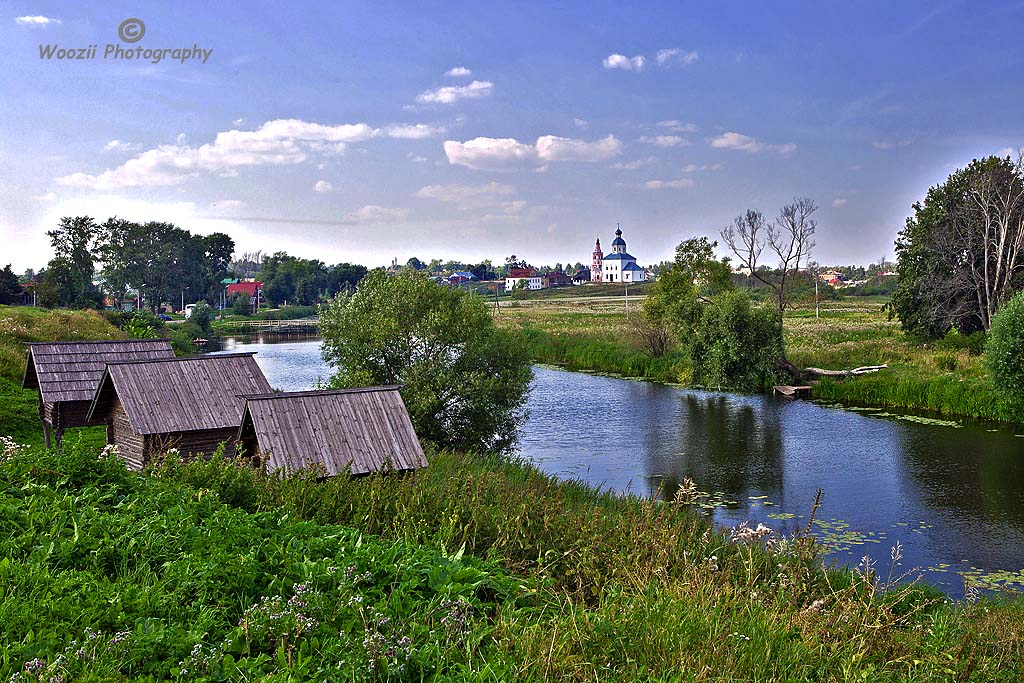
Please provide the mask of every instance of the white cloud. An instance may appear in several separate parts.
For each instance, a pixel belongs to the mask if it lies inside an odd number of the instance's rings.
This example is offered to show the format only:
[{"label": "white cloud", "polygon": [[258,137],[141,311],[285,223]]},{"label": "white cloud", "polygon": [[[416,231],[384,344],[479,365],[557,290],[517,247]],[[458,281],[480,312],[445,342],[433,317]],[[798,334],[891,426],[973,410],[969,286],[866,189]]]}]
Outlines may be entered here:
[{"label": "white cloud", "polygon": [[465,142],[445,141],[443,146],[450,165],[460,165],[481,170],[495,170],[508,169],[536,162],[536,151],[534,147],[520,142],[513,138],[498,138],[478,137]]},{"label": "white cloud", "polygon": [[841,208],[847,204],[847,198],[837,198],[833,200],[832,205],[835,208]]},{"label": "white cloud", "polygon": [[680,189],[692,187],[695,182],[689,178],[680,178],[672,180],[662,180],[656,179],[647,181],[640,186],[644,189],[652,190],[665,189]]},{"label": "white cloud", "polygon": [[875,141],[871,144],[875,149],[884,150],[906,147],[912,144],[912,140],[906,139],[900,139],[902,140],[888,141]]},{"label": "white cloud", "polygon": [[182,145],[164,145],[145,151],[118,167],[93,175],[79,172],[57,179],[61,185],[103,190],[125,187],[166,186],[178,184],[201,173],[216,173],[224,177],[237,176],[239,168],[264,165],[292,165],[304,162],[313,154],[334,154],[343,151],[347,143],[363,141],[379,135],[380,131],[364,123],[332,125],[326,125],[294,119],[279,119],[267,122],[254,131],[232,130],[218,133],[214,141],[197,147]]},{"label": "white cloud", "polygon": [[515,193],[515,188],[510,185],[494,182],[475,186],[454,184],[444,185],[430,185],[423,187],[415,193],[416,197],[446,202],[457,203],[476,202],[483,198],[492,199],[498,197],[504,197]]},{"label": "white cloud", "polygon": [[445,76],[452,77],[468,77],[472,75],[472,71],[468,68],[461,66],[456,66],[451,69],[445,73]]},{"label": "white cloud", "polygon": [[475,80],[465,86],[446,86],[424,92],[417,96],[416,101],[422,103],[430,103],[451,104],[461,100],[482,98],[490,95],[494,84],[488,81],[479,81]]},{"label": "white cloud", "polygon": [[646,59],[641,54],[630,58],[618,53],[614,53],[605,57],[602,63],[605,69],[619,69],[629,71],[642,71],[646,65]]},{"label": "white cloud", "polygon": [[998,150],[995,155],[1002,158],[1009,157],[1014,160],[1019,156],[1024,154],[1024,146],[1017,148],[1010,146]]},{"label": "white cloud", "polygon": [[132,143],[114,139],[106,144],[103,149],[105,151],[124,152],[137,151],[142,148],[141,143]]},{"label": "white cloud", "polygon": [[668,49],[662,49],[657,52],[656,59],[658,65],[662,67],[670,67],[677,66],[681,67],[690,65],[698,61],[699,56],[696,51],[685,51],[680,48],[670,48]]},{"label": "white cloud", "polygon": [[345,222],[378,224],[381,223],[392,223],[402,221],[406,219],[408,215],[408,210],[403,208],[390,208],[373,205],[367,205],[345,215]]},{"label": "white cloud", "polygon": [[385,129],[385,133],[389,137],[401,139],[424,139],[437,136],[446,132],[445,127],[433,126],[426,124],[391,125]]},{"label": "white cloud", "polygon": [[234,199],[222,199],[211,203],[209,206],[224,209],[233,210],[245,207],[247,205],[245,201]]},{"label": "white cloud", "polygon": [[701,165],[691,163],[682,167],[681,171],[685,173],[691,173],[699,171],[714,170],[719,170],[722,166],[721,164]]},{"label": "white cloud", "polygon": [[407,154],[407,158],[414,163],[423,163],[428,161],[428,158],[424,156],[415,154],[411,152]]},{"label": "white cloud", "polygon": [[588,129],[590,125],[588,121],[584,119],[580,118],[575,118],[574,123],[575,127],[582,129]]},{"label": "white cloud", "polygon": [[660,127],[666,128],[674,132],[691,133],[697,132],[698,128],[695,124],[685,122],[677,120],[667,120],[656,123]]},{"label": "white cloud", "polygon": [[754,153],[769,151],[788,155],[797,149],[796,145],[791,143],[783,144],[770,144],[764,143],[755,138],[735,132],[728,132],[710,140],[710,145],[715,148],[736,150]]},{"label": "white cloud", "polygon": [[621,150],[621,142],[612,135],[592,142],[577,139],[546,135],[538,138],[533,146],[520,142],[513,138],[493,138],[479,137],[465,142],[445,141],[444,149],[450,164],[464,166],[480,170],[504,170],[527,166],[536,166],[542,162],[572,161],[593,162],[605,160],[618,155]]},{"label": "white cloud", "polygon": [[176,141],[177,145],[181,146],[185,144],[187,140],[187,137],[185,133],[180,133],[177,137]]},{"label": "white cloud", "polygon": [[36,195],[31,197],[31,199],[36,201],[47,202],[55,200],[57,196],[54,192],[50,191],[50,192],[40,195]]},{"label": "white cloud", "polygon": [[238,126],[244,125],[246,121],[244,117],[233,120],[233,125]]},{"label": "white cloud", "polygon": [[659,135],[657,136],[641,136],[637,141],[644,143],[651,144],[662,147],[671,147],[690,144],[685,139],[679,136],[671,135]]},{"label": "white cloud", "polygon": [[16,23],[19,25],[34,27],[42,27],[51,24],[60,24],[62,20],[39,15],[35,15],[33,16],[21,16],[15,18]]},{"label": "white cloud", "polygon": [[628,162],[619,162],[611,165],[609,168],[621,170],[637,170],[641,168],[652,164],[656,161],[655,157],[651,156],[649,157]]},{"label": "white cloud", "polygon": [[593,162],[605,160],[618,155],[621,151],[622,146],[620,141],[611,135],[593,142],[547,135],[538,138],[535,146],[539,158],[545,161],[578,161]]},{"label": "white cloud", "polygon": [[325,193],[329,192],[333,190],[333,186],[330,182],[323,180],[318,180],[313,187],[314,191],[320,193]]}]

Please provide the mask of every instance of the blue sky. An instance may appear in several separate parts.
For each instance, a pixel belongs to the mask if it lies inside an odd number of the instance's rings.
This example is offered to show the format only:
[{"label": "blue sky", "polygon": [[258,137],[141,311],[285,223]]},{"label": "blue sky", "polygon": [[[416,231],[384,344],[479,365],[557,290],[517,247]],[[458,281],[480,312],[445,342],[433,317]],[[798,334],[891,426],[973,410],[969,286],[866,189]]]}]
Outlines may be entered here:
[{"label": "blue sky", "polygon": [[[952,2],[762,3],[581,3],[439,4],[433,9],[393,3],[247,3],[243,9],[214,3],[6,3],[0,20],[0,264],[39,268],[51,257],[44,233],[62,215],[168,220],[197,232],[228,231],[241,251],[278,250],[331,262],[354,261],[373,266],[411,257],[500,260],[512,253],[536,263],[588,261],[596,235],[607,241],[620,221],[631,251],[644,264],[669,258],[679,240],[716,232],[748,206],[772,215],[794,195],[809,195],[821,205],[815,259],[826,264],[865,263],[893,254],[892,241],[916,199],[971,158],[1024,146],[1023,3]],[[107,43],[150,50],[199,47],[213,50],[205,64],[102,58]],[[98,46],[95,60],[40,59],[40,44],[68,48]],[[134,45],[118,39],[118,25],[130,16],[144,20],[146,34]]]}]

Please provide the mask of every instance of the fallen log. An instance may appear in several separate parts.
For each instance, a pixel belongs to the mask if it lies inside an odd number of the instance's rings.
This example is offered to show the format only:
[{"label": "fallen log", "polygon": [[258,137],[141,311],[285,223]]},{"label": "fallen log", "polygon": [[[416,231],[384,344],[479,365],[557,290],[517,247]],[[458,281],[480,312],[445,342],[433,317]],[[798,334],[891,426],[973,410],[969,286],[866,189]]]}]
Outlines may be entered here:
[{"label": "fallen log", "polygon": [[883,365],[865,366],[855,368],[851,370],[829,370],[811,367],[805,368],[803,372],[807,375],[822,377],[847,377],[876,372],[888,368],[887,364],[881,364]]}]

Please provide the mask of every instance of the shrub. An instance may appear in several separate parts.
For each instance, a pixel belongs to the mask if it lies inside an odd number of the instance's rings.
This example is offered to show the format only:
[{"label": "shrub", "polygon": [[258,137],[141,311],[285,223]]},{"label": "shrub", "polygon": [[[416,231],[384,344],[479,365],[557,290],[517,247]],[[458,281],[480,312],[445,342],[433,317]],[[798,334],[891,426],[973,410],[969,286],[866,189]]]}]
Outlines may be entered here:
[{"label": "shrub", "polygon": [[252,308],[251,297],[244,293],[236,293],[230,305],[233,311],[236,315],[248,315],[252,313]]},{"label": "shrub", "polygon": [[761,389],[770,384],[774,377],[776,364],[783,355],[782,320],[778,312],[765,306],[752,307],[746,292],[725,292],[704,306],[690,342],[691,357],[695,378],[705,387],[730,388],[747,391]]},{"label": "shrub", "polygon": [[1024,398],[1024,293],[1019,293],[1000,308],[994,316],[985,349],[986,363],[996,387],[1014,402],[1021,402]]},{"label": "shrub", "polygon": [[937,348],[948,351],[961,351],[965,350],[975,356],[980,355],[984,352],[986,337],[984,331],[978,331],[968,334],[962,334],[953,328],[946,335],[935,344]]},{"label": "shrub", "polygon": [[195,336],[210,336],[212,332],[211,324],[213,316],[213,309],[204,301],[198,301],[192,310],[188,318],[188,322],[196,326],[201,333]]}]

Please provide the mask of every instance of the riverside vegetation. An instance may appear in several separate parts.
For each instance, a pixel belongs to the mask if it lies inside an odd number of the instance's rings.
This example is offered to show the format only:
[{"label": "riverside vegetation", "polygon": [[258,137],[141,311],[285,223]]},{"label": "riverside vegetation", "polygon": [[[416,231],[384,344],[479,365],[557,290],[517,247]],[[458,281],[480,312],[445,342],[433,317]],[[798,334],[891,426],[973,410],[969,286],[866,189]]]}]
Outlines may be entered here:
[{"label": "riverside vegetation", "polygon": [[893,566],[834,571],[823,568],[814,541],[797,531],[786,538],[744,526],[716,531],[698,510],[699,493],[691,483],[665,502],[615,496],[545,476],[526,464],[496,457],[431,451],[429,468],[416,473],[321,481],[312,474],[278,477],[223,461],[180,463],[173,454],[145,475],[130,474],[102,443],[102,429],[74,430],[59,451],[39,448],[33,395],[16,388],[24,358],[19,342],[45,334],[108,337],[119,332],[94,313],[35,315],[11,332],[9,310],[2,309],[5,397],[0,433],[20,436],[0,446],[0,586],[0,675],[13,680],[580,680],[1016,680],[1024,646],[1024,602],[993,596],[954,605],[929,589],[896,583],[899,547],[893,549]]},{"label": "riverside vegetation", "polygon": [[[961,335],[954,332],[937,341],[921,342],[901,331],[899,322],[888,319],[885,297],[847,297],[822,302],[817,318],[813,301],[799,300],[786,311],[783,321],[786,355],[796,366],[841,369],[866,365],[889,364],[885,371],[839,381],[826,378],[813,387],[815,398],[860,405],[927,410],[946,415],[1024,423],[1024,410],[996,388],[983,362],[984,337],[979,334]],[[662,354],[655,356],[646,340],[640,300],[630,297],[628,320],[622,296],[553,301],[529,300],[501,308],[500,323],[520,331],[535,361],[576,370],[692,385],[693,373],[687,352],[670,343]]]}]

